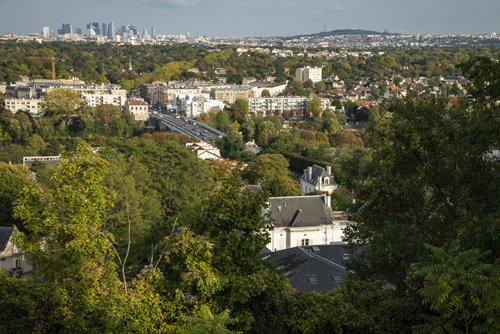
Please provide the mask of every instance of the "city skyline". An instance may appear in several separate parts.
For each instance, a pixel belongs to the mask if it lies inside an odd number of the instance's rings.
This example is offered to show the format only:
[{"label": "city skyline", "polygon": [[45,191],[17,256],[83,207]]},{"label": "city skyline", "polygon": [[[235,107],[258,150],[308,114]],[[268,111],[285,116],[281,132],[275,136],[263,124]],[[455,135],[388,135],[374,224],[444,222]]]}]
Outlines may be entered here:
[{"label": "city skyline", "polygon": [[90,22],[108,23],[114,21],[116,28],[133,23],[140,31],[156,26],[156,33],[162,35],[172,35],[189,32],[192,36],[249,37],[288,36],[315,33],[325,30],[325,24],[328,31],[339,29],[354,28],[370,30],[441,35],[476,34],[500,32],[500,2],[496,0],[482,0],[474,2],[462,0],[423,1],[410,3],[392,0],[385,0],[374,3],[368,0],[360,0],[354,3],[320,0],[307,4],[296,0],[271,2],[260,0],[244,3],[235,3],[229,0],[169,0],[165,1],[153,0],[132,1],[128,0],[89,0],[85,2],[64,2],[60,0],[48,0],[43,2],[31,0],[21,0],[14,2],[0,0],[0,34],[11,33],[20,34],[41,33],[43,27],[50,27],[51,33],[61,29],[63,23],[71,24],[74,32],[79,27],[85,35],[85,26]]}]

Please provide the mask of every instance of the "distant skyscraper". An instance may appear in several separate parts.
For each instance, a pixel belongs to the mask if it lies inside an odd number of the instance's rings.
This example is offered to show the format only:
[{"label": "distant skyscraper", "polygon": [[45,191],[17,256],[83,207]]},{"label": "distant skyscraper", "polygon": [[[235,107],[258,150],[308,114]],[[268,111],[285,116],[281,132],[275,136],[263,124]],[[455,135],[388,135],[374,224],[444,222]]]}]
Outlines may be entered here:
[{"label": "distant skyscraper", "polygon": [[154,38],[156,37],[155,27],[151,27],[151,37]]},{"label": "distant skyscraper", "polygon": [[108,36],[107,28],[108,28],[107,24],[106,23],[102,23],[102,35],[106,37]]},{"label": "distant skyscraper", "polygon": [[115,30],[114,22],[112,20],[108,25],[108,38],[111,40],[115,39],[114,38]]},{"label": "distant skyscraper", "polygon": [[136,25],[131,25],[127,28],[129,28],[129,30],[133,31],[133,35],[136,36],[138,33],[137,34],[137,30],[135,26]]},{"label": "distant skyscraper", "polygon": [[78,29],[75,29],[76,34],[82,35],[82,29],[80,28],[76,28]]},{"label": "distant skyscraper", "polygon": [[122,26],[121,29],[121,33],[122,37],[128,37],[127,30],[129,29],[125,26]]},{"label": "distant skyscraper", "polygon": [[72,28],[71,24],[65,23],[62,24],[61,34],[72,34]]},{"label": "distant skyscraper", "polygon": [[50,36],[50,31],[49,27],[43,27],[42,32],[42,37],[45,38],[49,38]]},{"label": "distant skyscraper", "polygon": [[90,23],[86,25],[87,30],[86,34],[89,38],[91,36],[95,36],[96,33],[94,28],[92,24],[93,23]]},{"label": "distant skyscraper", "polygon": [[100,27],[98,22],[94,22],[93,21],[92,26],[94,30],[96,35],[101,35]]}]

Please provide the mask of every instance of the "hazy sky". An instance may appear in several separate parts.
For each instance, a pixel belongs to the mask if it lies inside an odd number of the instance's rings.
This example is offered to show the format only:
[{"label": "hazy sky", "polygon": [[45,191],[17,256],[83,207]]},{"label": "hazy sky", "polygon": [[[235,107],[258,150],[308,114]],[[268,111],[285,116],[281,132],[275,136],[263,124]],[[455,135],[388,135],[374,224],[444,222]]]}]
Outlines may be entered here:
[{"label": "hazy sky", "polygon": [[244,1],[232,0],[87,0],[83,1],[61,0],[0,0],[0,33],[40,33],[43,26],[48,26],[53,31],[59,30],[64,22],[72,24],[73,29],[80,27],[85,34],[86,24],[90,22],[108,23],[113,20],[116,27],[133,23],[140,32],[146,27],[149,33],[151,26],[156,26],[156,34],[173,34],[189,32],[193,36],[201,35],[226,37],[247,36],[285,36],[314,33],[326,30],[353,28],[396,32],[444,35],[448,34],[500,32],[500,0],[422,0],[418,1],[398,0],[361,0],[353,1],[321,0],[248,0]]}]

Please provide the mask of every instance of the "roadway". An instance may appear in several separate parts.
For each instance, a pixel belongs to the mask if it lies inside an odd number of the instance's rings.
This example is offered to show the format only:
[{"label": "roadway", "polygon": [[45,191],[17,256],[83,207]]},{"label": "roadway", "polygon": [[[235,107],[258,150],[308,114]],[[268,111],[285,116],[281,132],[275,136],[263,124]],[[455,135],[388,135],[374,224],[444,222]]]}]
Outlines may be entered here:
[{"label": "roadway", "polygon": [[199,140],[214,143],[216,139],[221,138],[226,135],[225,134],[204,124],[183,116],[177,115],[174,113],[168,113],[156,111],[152,110],[154,111],[150,111],[150,116],[159,120],[159,121],[164,120],[175,125],[171,127],[168,123],[166,125],[173,131],[185,133],[191,137],[195,137]]}]

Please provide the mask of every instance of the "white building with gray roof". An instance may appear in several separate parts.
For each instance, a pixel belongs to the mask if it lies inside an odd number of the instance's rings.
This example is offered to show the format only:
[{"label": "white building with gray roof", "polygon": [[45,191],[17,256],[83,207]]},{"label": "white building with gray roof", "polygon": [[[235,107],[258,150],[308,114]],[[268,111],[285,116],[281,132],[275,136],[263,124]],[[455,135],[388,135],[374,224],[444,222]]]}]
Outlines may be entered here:
[{"label": "white building with gray roof", "polygon": [[344,217],[343,212],[333,212],[330,205],[330,196],[324,195],[312,196],[276,197],[269,198],[269,204],[268,211],[274,223],[274,229],[270,232],[271,240],[267,247],[270,251],[277,251],[298,246],[319,245],[328,245],[333,242],[337,242],[342,241],[343,231],[348,222],[346,217]]},{"label": "white building with gray roof", "polygon": [[313,191],[318,190],[329,195],[339,186],[335,181],[334,176],[331,171],[331,167],[327,165],[326,169],[323,168],[314,164],[313,166],[306,169],[304,169],[304,174],[299,178],[301,194],[303,195],[309,193]]}]

